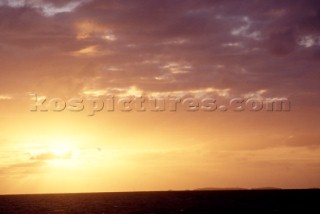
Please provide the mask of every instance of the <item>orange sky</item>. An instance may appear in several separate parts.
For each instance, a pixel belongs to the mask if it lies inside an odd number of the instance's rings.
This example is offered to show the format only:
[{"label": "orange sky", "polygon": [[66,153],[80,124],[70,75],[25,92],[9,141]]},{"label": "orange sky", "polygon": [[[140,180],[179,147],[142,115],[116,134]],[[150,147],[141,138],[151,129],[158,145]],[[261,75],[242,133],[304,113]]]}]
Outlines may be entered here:
[{"label": "orange sky", "polygon": [[[97,0],[63,1],[40,0],[30,1],[0,1],[0,194],[73,192],[163,190],[176,189],[181,190],[205,187],[234,187],[253,188],[260,187],[305,188],[320,187],[320,156],[319,61],[320,39],[319,4],[315,1],[276,2],[270,1],[241,3],[237,1],[138,1],[101,1]],[[290,112],[249,111],[237,112],[230,109],[224,112],[219,109],[209,112],[202,111],[190,112],[180,108],[174,112],[101,111],[89,117],[87,109],[80,112],[61,111],[31,112],[33,93],[49,98],[60,98],[66,100],[74,97],[87,99],[100,98],[106,95],[121,97],[142,95],[146,97],[215,98],[218,104],[226,104],[233,98],[249,99],[286,98],[291,102]]]}]

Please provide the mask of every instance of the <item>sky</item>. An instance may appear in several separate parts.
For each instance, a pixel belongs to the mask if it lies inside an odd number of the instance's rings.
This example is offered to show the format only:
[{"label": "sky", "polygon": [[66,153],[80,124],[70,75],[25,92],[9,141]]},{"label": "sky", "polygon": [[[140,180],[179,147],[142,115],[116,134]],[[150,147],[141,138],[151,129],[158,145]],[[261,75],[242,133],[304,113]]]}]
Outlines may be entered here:
[{"label": "sky", "polygon": [[[0,0],[0,194],[167,190],[182,190],[209,187],[225,188],[230,187],[255,188],[259,187],[304,188],[320,187],[320,71],[320,3],[315,0],[242,0],[161,0]],[[214,98],[218,105],[227,103],[234,98],[266,100],[272,98],[286,98],[290,103],[290,111],[253,111],[246,109],[240,112],[230,108],[225,111],[218,108],[214,111],[187,111],[180,106],[176,111],[114,111],[98,110],[91,116],[86,105],[83,111],[31,111],[30,106],[34,105],[35,93],[40,100],[45,97],[49,100],[55,98],[66,101],[72,98],[91,99],[101,99],[110,94],[120,99],[130,96],[142,96],[146,98]],[[99,109],[99,102],[93,105]]]}]

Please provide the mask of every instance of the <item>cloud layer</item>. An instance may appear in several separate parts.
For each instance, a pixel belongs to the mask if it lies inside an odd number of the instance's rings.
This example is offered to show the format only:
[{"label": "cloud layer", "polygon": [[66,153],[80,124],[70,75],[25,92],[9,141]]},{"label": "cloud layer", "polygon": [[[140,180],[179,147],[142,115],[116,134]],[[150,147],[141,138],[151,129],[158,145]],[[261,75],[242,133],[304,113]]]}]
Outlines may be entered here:
[{"label": "cloud layer", "polygon": [[[240,95],[267,89],[267,96],[283,97],[289,96],[298,98],[307,95],[313,98],[319,90],[319,74],[318,70],[320,51],[320,8],[317,1],[233,1],[138,1],[97,1],[80,1],[75,5],[74,1],[3,1],[0,8],[1,28],[0,46],[1,64],[1,90],[7,93],[34,91],[48,93],[56,89],[57,84],[63,93],[73,94],[82,93],[89,90],[93,91],[117,89],[124,90],[134,87],[146,93],[200,90],[210,88],[223,90],[230,89],[231,94]],[[14,80],[18,74],[24,81]],[[57,8],[67,8],[56,13]]]}]

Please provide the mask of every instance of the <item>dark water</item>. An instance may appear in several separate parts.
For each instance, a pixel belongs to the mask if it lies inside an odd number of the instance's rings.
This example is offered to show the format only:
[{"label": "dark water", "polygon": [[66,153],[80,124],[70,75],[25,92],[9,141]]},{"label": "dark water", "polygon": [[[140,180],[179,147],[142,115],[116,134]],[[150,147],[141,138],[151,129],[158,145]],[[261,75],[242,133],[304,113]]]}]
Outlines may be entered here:
[{"label": "dark water", "polygon": [[151,214],[174,213],[258,213],[320,213],[320,190],[249,190],[247,191],[188,191],[148,192],[116,193],[67,194],[54,194],[32,195],[8,195],[0,196],[0,213],[93,213],[118,214],[129,213],[147,213]]}]

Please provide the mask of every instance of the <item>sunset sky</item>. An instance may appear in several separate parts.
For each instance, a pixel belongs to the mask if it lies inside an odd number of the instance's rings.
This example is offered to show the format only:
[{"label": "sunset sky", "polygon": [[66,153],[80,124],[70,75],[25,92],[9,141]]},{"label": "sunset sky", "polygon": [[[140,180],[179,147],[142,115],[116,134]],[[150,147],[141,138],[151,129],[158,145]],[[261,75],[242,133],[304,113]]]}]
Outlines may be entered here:
[{"label": "sunset sky", "polygon": [[[260,187],[305,188],[320,187],[320,2],[315,0],[136,0],[0,0],[0,194],[71,192],[98,192],[113,191],[180,190],[208,187],[232,187],[255,188]],[[73,97],[86,99],[108,95],[120,97],[142,95],[146,97],[192,97],[196,98],[213,97],[220,103],[227,103],[233,98],[287,98],[291,104],[291,110],[286,112],[217,110],[209,112],[202,111],[190,112],[179,109],[175,112],[141,112],[101,111],[90,117],[85,110],[81,112],[31,112],[33,93],[41,97],[68,99]]]}]

